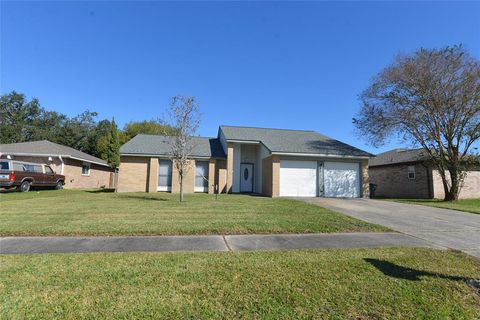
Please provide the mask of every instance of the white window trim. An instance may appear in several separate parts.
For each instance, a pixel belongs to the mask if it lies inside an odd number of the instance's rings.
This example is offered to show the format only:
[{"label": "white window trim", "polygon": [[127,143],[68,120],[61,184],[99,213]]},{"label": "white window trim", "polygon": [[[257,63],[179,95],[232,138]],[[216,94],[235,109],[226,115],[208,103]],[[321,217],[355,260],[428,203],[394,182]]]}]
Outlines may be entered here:
[{"label": "white window trim", "polygon": [[[83,162],[82,164],[81,173],[82,171],[82,176],[90,176],[91,170],[91,164],[87,162]],[[84,174],[83,171],[83,166],[86,166],[84,165],[88,166],[88,173]]]}]

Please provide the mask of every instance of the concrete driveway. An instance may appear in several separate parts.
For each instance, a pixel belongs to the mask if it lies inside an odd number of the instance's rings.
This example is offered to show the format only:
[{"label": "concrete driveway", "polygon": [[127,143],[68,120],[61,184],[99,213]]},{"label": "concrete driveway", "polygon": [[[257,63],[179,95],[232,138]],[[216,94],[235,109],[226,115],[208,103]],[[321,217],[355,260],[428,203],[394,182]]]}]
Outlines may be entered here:
[{"label": "concrete driveway", "polygon": [[387,201],[366,199],[341,199],[319,198],[302,198],[301,200],[321,206],[365,221],[382,225],[390,228],[393,230],[419,238],[429,242],[437,246],[464,251],[469,254],[480,257],[480,214],[465,213],[458,211],[418,205],[406,204]]}]

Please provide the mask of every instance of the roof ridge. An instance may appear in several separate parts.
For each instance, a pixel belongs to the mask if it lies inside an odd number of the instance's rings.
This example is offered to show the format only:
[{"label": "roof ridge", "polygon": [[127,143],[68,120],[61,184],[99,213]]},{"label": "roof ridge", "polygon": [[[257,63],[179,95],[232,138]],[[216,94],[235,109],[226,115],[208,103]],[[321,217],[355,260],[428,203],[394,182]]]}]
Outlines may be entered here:
[{"label": "roof ridge", "polygon": [[[152,134],[148,134],[140,133],[135,136],[146,136],[163,137],[175,137],[170,135]],[[218,139],[218,137],[214,137],[200,136],[191,136],[194,138],[212,139]]]},{"label": "roof ridge", "polygon": [[218,127],[229,127],[236,128],[255,129],[272,130],[285,131],[289,131],[308,132],[313,132],[318,133],[314,130],[310,130],[292,129],[272,128],[263,127],[245,126],[227,125],[221,125]]}]

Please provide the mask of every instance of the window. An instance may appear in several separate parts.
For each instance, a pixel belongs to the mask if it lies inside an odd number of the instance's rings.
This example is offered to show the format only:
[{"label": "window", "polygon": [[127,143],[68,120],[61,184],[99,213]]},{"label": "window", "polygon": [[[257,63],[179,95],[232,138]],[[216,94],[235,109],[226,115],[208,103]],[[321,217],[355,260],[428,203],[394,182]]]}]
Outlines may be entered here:
[{"label": "window", "polygon": [[195,192],[208,192],[208,165],[209,165],[207,161],[196,161],[195,182]]},{"label": "window", "polygon": [[54,173],[50,166],[45,166],[45,173],[48,174],[54,174]]},{"label": "window", "polygon": [[91,175],[90,174],[90,165],[91,164],[83,162],[85,163],[82,164],[82,175],[87,176]]},{"label": "window", "polygon": [[20,172],[25,171],[27,171],[27,169],[26,169],[24,164],[20,163],[18,163],[14,162],[13,165],[14,171]]},{"label": "window", "polygon": [[43,175],[43,170],[41,165],[25,164],[24,166],[26,170],[26,171],[31,172],[38,173],[42,173]]},{"label": "window", "polygon": [[414,180],[416,177],[415,166],[408,166],[408,179]]},{"label": "window", "polygon": [[159,169],[158,184],[157,191],[171,191],[172,177],[172,161],[168,160],[160,160],[159,163]]},{"label": "window", "polygon": [[7,170],[9,169],[9,165],[8,161],[1,161],[0,164],[0,170]]}]

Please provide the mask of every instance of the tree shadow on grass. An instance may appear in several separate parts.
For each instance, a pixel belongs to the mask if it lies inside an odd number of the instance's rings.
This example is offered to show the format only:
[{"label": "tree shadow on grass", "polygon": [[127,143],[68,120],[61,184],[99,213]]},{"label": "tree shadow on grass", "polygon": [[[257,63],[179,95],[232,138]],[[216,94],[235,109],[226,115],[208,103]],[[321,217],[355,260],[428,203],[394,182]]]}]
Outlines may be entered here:
[{"label": "tree shadow on grass", "polygon": [[115,189],[105,188],[100,188],[102,189],[90,190],[86,190],[86,192],[91,193],[114,193],[115,191]]},{"label": "tree shadow on grass", "polygon": [[118,198],[129,199],[143,200],[152,201],[169,201],[169,199],[163,198],[159,198],[151,196],[137,195],[119,195]]},{"label": "tree shadow on grass", "polygon": [[433,272],[424,271],[406,267],[400,266],[388,261],[369,258],[364,258],[365,261],[369,263],[375,267],[385,275],[391,277],[399,279],[403,279],[413,281],[420,281],[422,277],[426,276],[436,278],[446,279],[448,280],[465,282],[472,287],[480,294],[480,280],[461,276],[454,276]]}]

